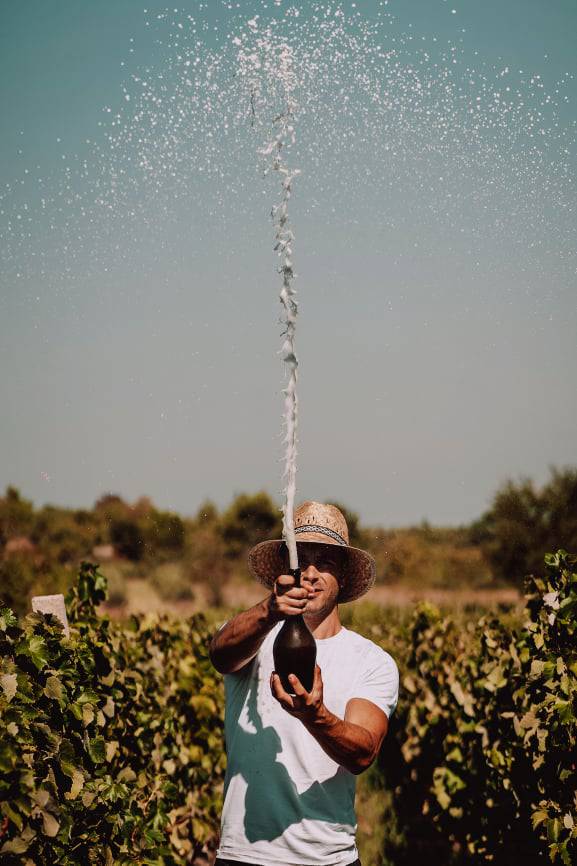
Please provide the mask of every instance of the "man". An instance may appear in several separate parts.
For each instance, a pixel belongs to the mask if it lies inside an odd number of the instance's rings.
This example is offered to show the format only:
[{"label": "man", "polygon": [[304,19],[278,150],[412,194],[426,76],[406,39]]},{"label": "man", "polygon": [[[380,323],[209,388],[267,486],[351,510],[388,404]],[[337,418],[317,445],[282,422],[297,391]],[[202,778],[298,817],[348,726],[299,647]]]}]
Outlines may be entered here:
[{"label": "man", "polygon": [[[262,602],[230,619],[213,638],[210,650],[212,663],[225,677],[225,727],[227,767],[220,845],[217,854],[217,866],[226,866],[227,861],[268,866],[346,866],[358,860],[354,806],[356,775],[369,767],[379,751],[398,697],[398,670],[392,657],[371,641],[340,625],[337,602],[352,601],[367,592],[375,580],[375,562],[369,554],[349,545],[347,524],[341,512],[333,506],[307,501],[294,512],[302,586],[297,588],[288,572],[288,558],[283,540],[263,542],[249,551],[249,566],[255,577],[272,591]],[[285,618],[302,613],[317,643],[317,663],[312,691],[308,694],[297,678],[291,679],[295,695],[286,693],[273,669],[272,646]]]}]

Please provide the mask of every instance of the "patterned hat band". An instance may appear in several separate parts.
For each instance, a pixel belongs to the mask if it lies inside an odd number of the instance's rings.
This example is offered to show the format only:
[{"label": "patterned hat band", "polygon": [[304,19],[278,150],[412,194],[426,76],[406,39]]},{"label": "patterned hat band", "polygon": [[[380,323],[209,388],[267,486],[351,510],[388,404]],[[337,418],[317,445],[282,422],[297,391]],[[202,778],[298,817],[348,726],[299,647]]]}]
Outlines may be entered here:
[{"label": "patterned hat band", "polygon": [[348,546],[342,536],[335,531],[327,527],[313,524],[307,524],[295,528],[295,535],[303,533],[313,532],[325,535],[336,541],[339,545]]},{"label": "patterned hat band", "polygon": [[[312,501],[306,501],[298,506],[294,513],[294,528],[297,542],[303,543],[307,541],[306,534],[311,542],[331,544],[347,550],[346,573],[339,590],[338,603],[352,601],[364,595],[376,581],[376,563],[373,557],[365,551],[350,546],[346,519],[340,510],[334,505]],[[249,552],[248,559],[249,569],[261,584],[272,590],[278,577],[286,567],[286,561],[282,551],[286,543],[282,538],[257,543]]]}]

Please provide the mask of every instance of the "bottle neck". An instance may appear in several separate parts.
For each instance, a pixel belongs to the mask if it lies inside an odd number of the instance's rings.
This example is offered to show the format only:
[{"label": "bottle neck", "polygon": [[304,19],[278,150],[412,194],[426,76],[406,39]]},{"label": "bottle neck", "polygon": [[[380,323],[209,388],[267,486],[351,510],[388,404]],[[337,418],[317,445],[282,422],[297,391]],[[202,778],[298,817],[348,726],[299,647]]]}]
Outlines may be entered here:
[{"label": "bottle neck", "polygon": [[[283,624],[288,628],[296,627],[300,629],[303,627],[309,629],[302,614],[297,614],[297,615],[286,617]],[[289,568],[288,573],[295,579],[295,587],[301,587],[301,571],[300,566],[296,568]]]},{"label": "bottle neck", "polygon": [[[295,587],[301,587],[301,571],[300,566],[296,568],[289,568],[289,574],[294,577],[295,583]],[[295,626],[296,624],[300,629],[302,625],[307,628],[304,618],[302,614],[298,614],[290,618]]]},{"label": "bottle neck", "polygon": [[301,571],[300,566],[296,568],[289,568],[289,574],[294,577],[295,581],[295,586],[300,588],[301,584]]}]

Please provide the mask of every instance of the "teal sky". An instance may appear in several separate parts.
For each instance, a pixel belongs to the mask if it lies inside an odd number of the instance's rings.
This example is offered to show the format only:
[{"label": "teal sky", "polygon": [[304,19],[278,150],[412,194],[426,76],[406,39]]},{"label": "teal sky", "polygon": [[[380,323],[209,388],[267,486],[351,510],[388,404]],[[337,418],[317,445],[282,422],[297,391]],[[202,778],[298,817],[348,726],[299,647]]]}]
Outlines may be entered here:
[{"label": "teal sky", "polygon": [[[342,3],[350,33],[361,19],[373,23],[384,51],[400,51],[371,68],[371,83],[361,92],[364,55],[343,60],[344,90],[352,95],[345,111],[338,82],[325,81],[298,127],[295,160],[302,169],[291,204],[299,294],[300,424],[299,498],[338,499],[358,510],[365,521],[397,526],[411,522],[461,523],[480,515],[503,479],[525,475],[543,482],[551,465],[575,465],[577,441],[575,255],[575,150],[574,141],[577,10],[574,2],[523,0],[391,0],[387,3]],[[107,490],[131,499],[147,493],[161,506],[191,514],[207,496],[224,506],[236,491],[264,488],[279,496],[282,368],[279,361],[278,286],[269,211],[278,194],[259,174],[251,131],[224,135],[221,116],[235,105],[231,88],[211,119],[199,114],[177,82],[176,60],[199,43],[198,57],[226,52],[240,19],[283,17],[289,3],[176,3],[165,21],[161,3],[32,1],[5,4],[0,31],[0,99],[3,121],[0,170],[0,398],[3,404],[0,488],[11,482],[39,504],[88,505]],[[417,75],[426,86],[451,55],[456,48],[449,135],[439,151],[435,120],[445,103],[407,89],[420,50],[430,53]],[[134,114],[140,87],[130,76],[166,83],[165,101],[140,147]],[[476,140],[471,118],[480,91],[482,117],[493,118],[494,88],[513,105],[498,130],[484,128]],[[397,61],[403,69],[390,90],[400,103],[379,114],[368,93]],[[176,143],[165,143],[166,119],[181,107],[187,118]],[[131,157],[139,147],[157,162],[146,182]],[[304,24],[316,14],[312,3],[294,3]],[[120,137],[110,144],[111,120],[118,113]],[[531,112],[549,94],[543,121]],[[429,105],[431,114],[421,121],[414,108]],[[93,204],[101,194],[112,205],[108,211]],[[186,15],[197,20],[194,37]],[[477,91],[482,76],[491,86]]]}]

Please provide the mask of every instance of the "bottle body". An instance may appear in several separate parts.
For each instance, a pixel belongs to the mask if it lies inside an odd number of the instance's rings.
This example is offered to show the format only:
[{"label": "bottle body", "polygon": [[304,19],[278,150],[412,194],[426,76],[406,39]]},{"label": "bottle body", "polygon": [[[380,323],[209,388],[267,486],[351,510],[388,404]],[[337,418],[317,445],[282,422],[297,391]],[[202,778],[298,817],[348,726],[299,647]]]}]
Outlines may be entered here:
[{"label": "bottle body", "polygon": [[[294,689],[288,678],[291,673],[298,677],[306,691],[310,691],[313,685],[316,660],[316,642],[302,615],[295,615],[287,618],[275,639],[273,646],[273,654],[275,670],[280,677],[283,687],[287,693],[294,694]],[[296,585],[300,586],[300,569],[295,569],[290,572],[295,578]]]}]

